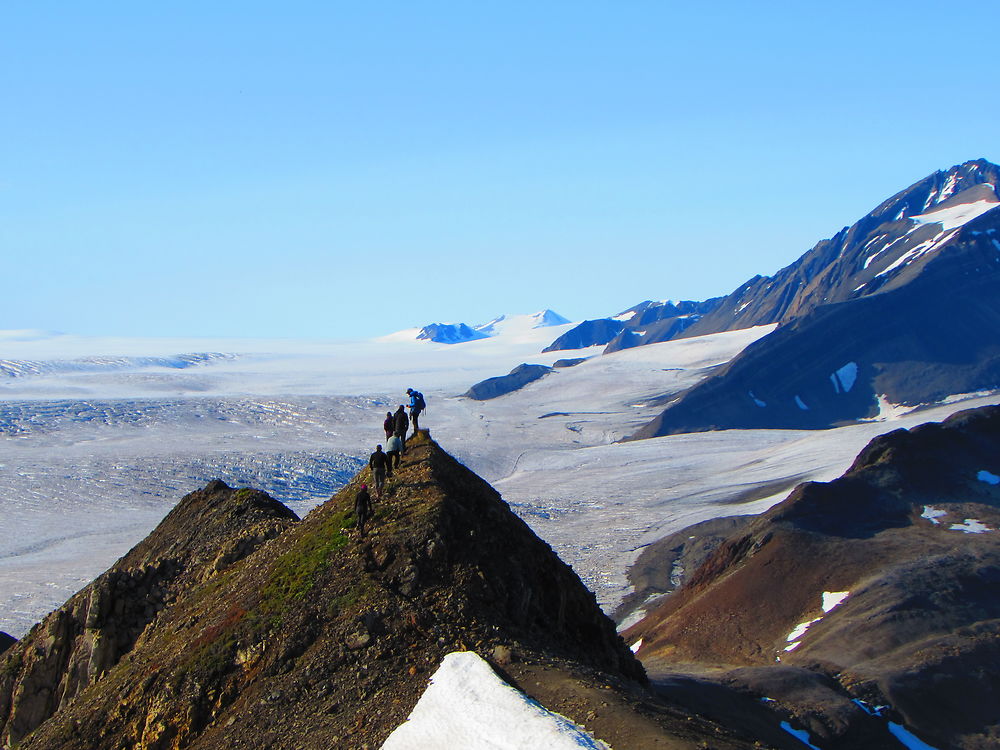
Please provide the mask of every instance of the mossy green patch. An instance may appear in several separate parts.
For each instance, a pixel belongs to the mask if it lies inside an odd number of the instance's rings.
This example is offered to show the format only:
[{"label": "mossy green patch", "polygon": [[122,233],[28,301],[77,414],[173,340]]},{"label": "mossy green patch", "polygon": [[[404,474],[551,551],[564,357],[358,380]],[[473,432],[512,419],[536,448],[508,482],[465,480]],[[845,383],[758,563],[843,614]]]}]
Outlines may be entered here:
[{"label": "mossy green patch", "polygon": [[[316,525],[294,542],[291,548],[274,561],[269,578],[262,590],[260,602],[250,610],[235,605],[221,621],[205,630],[189,647],[181,672],[217,673],[226,671],[233,666],[237,648],[260,641],[266,633],[280,626],[285,614],[292,605],[303,600],[321,575],[330,565],[335,554],[346,546],[349,540],[344,532],[356,524],[351,512],[345,510],[334,514]],[[215,581],[205,586],[205,595],[212,596],[219,587]]]},{"label": "mossy green patch", "polygon": [[352,514],[345,510],[332,515],[295,541],[293,547],[275,561],[269,581],[264,587],[260,610],[263,615],[280,616],[291,603],[303,600],[314,585],[319,575],[329,567],[333,555],[348,544],[348,536],[343,532],[356,524]]}]

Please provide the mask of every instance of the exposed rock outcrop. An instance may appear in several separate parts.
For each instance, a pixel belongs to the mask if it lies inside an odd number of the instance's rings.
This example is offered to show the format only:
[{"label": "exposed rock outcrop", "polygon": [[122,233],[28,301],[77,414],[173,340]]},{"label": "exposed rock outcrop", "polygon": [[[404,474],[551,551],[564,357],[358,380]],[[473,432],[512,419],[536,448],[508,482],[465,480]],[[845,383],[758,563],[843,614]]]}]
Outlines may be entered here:
[{"label": "exposed rock outcrop", "polygon": [[168,607],[192,587],[208,583],[297,520],[292,511],[257,490],[233,490],[218,480],[183,498],[152,534],[112,567],[48,617],[5,654],[6,662],[0,674],[0,743],[5,747],[15,744],[88,687],[105,676],[125,655],[129,654],[146,631]]},{"label": "exposed rock outcrop", "polygon": [[511,393],[553,372],[553,368],[538,364],[530,364],[522,363],[513,369],[508,375],[489,378],[472,385],[463,396],[476,400],[487,400]]}]

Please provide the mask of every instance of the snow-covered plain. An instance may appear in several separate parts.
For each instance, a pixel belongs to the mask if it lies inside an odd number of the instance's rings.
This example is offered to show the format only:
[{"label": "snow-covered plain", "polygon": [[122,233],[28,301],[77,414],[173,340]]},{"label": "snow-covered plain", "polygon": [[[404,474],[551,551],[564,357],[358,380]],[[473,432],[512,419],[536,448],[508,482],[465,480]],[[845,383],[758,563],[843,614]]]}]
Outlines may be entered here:
[{"label": "snow-covered plain", "polygon": [[[754,430],[688,434],[635,442],[615,443],[660,412],[663,396],[689,387],[771,329],[766,327],[640,347],[598,357],[600,349],[538,353],[573,324],[535,327],[545,316],[508,316],[494,327],[494,336],[451,346],[400,334],[373,341],[254,341],[90,339],[33,332],[0,332],[0,358],[7,369],[0,390],[0,629],[17,637],[141,540],[183,495],[215,479],[263,488],[302,515],[342,486],[381,439],[384,413],[403,401],[406,387],[419,388],[429,399],[422,422],[443,447],[497,487],[514,509],[577,571],[609,612],[628,591],[626,570],[645,544],[708,517],[761,512],[784,497],[794,484],[807,479],[830,480],[844,471],[869,438],[890,429],[942,418],[959,409],[1000,401],[997,395],[981,395],[890,419],[826,431]],[[484,403],[459,396],[476,381],[505,373],[521,362],[551,364],[560,358],[594,355],[573,368],[563,368],[515,393]]]}]

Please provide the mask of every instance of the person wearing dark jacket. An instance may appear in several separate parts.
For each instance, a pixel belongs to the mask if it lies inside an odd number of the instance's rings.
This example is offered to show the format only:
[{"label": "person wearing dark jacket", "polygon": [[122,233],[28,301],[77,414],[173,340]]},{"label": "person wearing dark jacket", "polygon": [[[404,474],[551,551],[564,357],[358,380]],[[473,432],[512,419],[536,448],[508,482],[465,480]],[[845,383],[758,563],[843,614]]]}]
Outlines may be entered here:
[{"label": "person wearing dark jacket", "polygon": [[371,516],[371,499],[366,485],[362,484],[356,496],[354,509],[359,533],[362,538],[365,536],[365,524]]},{"label": "person wearing dark jacket", "polygon": [[386,441],[393,436],[395,429],[395,421],[392,412],[387,412],[383,425]]},{"label": "person wearing dark jacket", "polygon": [[394,435],[400,438],[402,445],[400,452],[401,454],[405,453],[405,447],[406,435],[409,425],[409,420],[407,416],[403,405],[400,405],[394,415]]},{"label": "person wearing dark jacket", "polygon": [[387,454],[383,452],[381,443],[379,444],[369,460],[369,466],[372,472],[375,494],[377,498],[381,498],[389,465],[389,460]]}]

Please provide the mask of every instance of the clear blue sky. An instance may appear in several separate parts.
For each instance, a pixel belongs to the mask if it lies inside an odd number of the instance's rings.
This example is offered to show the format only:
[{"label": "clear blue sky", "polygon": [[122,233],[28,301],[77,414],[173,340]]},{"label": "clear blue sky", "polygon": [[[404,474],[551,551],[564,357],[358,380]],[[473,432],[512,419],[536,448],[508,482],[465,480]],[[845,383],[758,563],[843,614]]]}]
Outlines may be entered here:
[{"label": "clear blue sky", "polygon": [[994,31],[1000,21],[1000,5],[911,1],[815,3],[568,2],[48,2],[43,0],[0,8],[0,243],[4,266],[0,329],[37,328],[84,334],[331,337],[373,336],[434,321],[480,323],[502,312],[521,313],[549,307],[572,319],[607,316],[648,298],[702,299],[728,292],[756,273],[771,274],[891,195],[932,172],[972,158],[1000,159],[1000,103]]}]

